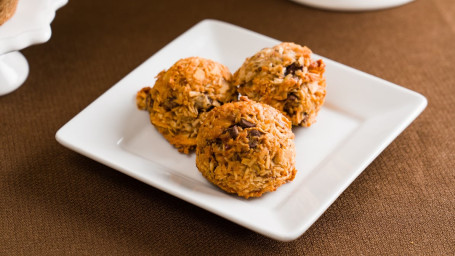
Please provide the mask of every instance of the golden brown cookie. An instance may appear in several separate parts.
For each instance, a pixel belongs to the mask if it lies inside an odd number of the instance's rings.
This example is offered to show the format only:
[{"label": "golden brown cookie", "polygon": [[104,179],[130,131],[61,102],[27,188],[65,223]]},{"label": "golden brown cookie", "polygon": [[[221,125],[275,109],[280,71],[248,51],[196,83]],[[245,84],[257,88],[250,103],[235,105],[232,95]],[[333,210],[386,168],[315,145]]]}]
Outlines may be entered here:
[{"label": "golden brown cookie", "polygon": [[285,42],[270,48],[264,48],[253,56],[246,59],[242,66],[234,73],[234,85],[239,86],[239,93],[248,97],[253,100],[268,104],[279,110],[287,116],[291,121],[293,125],[300,126],[309,126],[315,122],[317,114],[324,102],[326,91],[326,82],[323,74],[325,70],[325,65],[322,60],[313,61],[311,58],[312,51],[308,48],[292,43]]},{"label": "golden brown cookie", "polygon": [[227,67],[214,61],[197,57],[190,57],[178,61],[171,67],[167,71],[163,71],[158,74],[155,84],[152,88],[146,87],[139,91],[136,98],[138,108],[149,112],[151,122],[165,138],[181,152],[187,154],[196,148],[196,139],[201,117],[208,111],[227,102],[237,100],[238,96],[235,87],[231,85],[231,74]]},{"label": "golden brown cookie", "polygon": [[0,0],[0,25],[1,25],[11,18],[15,12],[17,7],[18,1],[19,0]]},{"label": "golden brown cookie", "polygon": [[245,198],[258,197],[267,192],[274,191],[283,184],[293,180],[296,174],[295,163],[295,148],[291,122],[277,110],[268,105],[249,100],[242,96],[240,101],[226,104],[211,111],[205,116],[197,138],[196,159],[196,165],[204,177],[228,193],[234,193]]}]

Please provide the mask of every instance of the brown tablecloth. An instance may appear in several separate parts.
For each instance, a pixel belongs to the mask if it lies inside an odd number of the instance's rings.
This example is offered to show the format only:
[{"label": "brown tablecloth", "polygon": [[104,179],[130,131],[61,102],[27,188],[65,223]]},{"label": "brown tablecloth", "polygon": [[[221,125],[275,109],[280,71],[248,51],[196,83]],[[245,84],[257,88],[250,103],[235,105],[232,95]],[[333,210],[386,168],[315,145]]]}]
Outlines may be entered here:
[{"label": "brown tablecloth", "polygon": [[[360,254],[369,255],[450,255],[455,251],[455,0],[419,0],[398,8],[378,11],[354,13],[325,11],[306,7],[284,0],[217,1],[203,0],[190,1],[176,0],[157,1],[135,0],[127,2],[100,0],[72,0],[57,13],[52,25],[52,39],[46,43],[22,50],[30,64],[30,74],[25,84],[16,91],[0,98],[0,255],[63,255],[199,255],[203,254],[234,255],[292,255],[297,254],[320,255]],[[308,231],[293,242],[280,242],[267,238],[129,177],[60,145],[54,137],[57,130],[85,107],[158,50],[196,23],[207,18],[217,19],[244,27],[283,41],[292,41],[309,46],[316,53],[416,91],[427,97],[429,106],[398,138],[379,155]]]}]

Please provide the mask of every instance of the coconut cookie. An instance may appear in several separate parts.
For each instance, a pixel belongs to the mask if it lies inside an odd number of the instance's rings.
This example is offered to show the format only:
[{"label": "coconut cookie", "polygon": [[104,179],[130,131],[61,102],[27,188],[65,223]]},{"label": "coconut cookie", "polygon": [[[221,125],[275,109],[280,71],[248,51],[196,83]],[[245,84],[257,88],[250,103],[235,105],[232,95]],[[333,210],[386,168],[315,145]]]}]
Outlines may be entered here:
[{"label": "coconut cookie", "polygon": [[270,48],[264,48],[253,56],[246,59],[242,66],[234,73],[234,85],[239,86],[238,90],[240,94],[245,95],[256,101],[268,104],[279,110],[287,116],[291,121],[293,125],[300,126],[309,126],[315,122],[317,114],[324,102],[326,91],[326,82],[323,74],[325,70],[325,65],[322,60],[313,61],[311,58],[312,51],[308,48],[292,43],[285,42]]},{"label": "coconut cookie", "polygon": [[258,197],[267,192],[274,191],[283,184],[293,180],[296,174],[295,163],[295,148],[291,122],[277,110],[267,105],[249,100],[242,96],[240,101],[226,104],[211,111],[205,116],[197,138],[196,165],[204,177],[228,193],[234,193],[245,198]]},{"label": "coconut cookie", "polygon": [[0,0],[0,25],[4,24],[4,23],[12,17],[16,11],[18,3],[18,0]]},{"label": "coconut cookie", "polygon": [[213,108],[237,99],[238,95],[235,87],[231,85],[231,81],[232,75],[226,66],[211,60],[197,57],[190,57],[178,61],[166,71],[162,71],[157,75],[157,79],[153,88],[145,87],[137,93],[136,102],[139,109],[146,110],[150,113],[150,121],[167,140],[181,152],[186,154],[195,149],[197,133],[200,125],[200,118]]}]

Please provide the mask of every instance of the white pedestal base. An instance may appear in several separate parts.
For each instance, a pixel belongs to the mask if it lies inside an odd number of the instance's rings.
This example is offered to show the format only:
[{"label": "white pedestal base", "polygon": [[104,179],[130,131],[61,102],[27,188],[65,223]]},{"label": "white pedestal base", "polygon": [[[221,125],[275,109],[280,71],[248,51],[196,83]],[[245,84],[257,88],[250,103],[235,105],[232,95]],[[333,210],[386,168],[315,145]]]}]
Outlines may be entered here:
[{"label": "white pedestal base", "polygon": [[4,95],[9,93],[15,90],[23,84],[27,77],[29,73],[29,68],[28,63],[25,57],[18,51],[14,51],[6,54],[0,55],[0,95]]}]

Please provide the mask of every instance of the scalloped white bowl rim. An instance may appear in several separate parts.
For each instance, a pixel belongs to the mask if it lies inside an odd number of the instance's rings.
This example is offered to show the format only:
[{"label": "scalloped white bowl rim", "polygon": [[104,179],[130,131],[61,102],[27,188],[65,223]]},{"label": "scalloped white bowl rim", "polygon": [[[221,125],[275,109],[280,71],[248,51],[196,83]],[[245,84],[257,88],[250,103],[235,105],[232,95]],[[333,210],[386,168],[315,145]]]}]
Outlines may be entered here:
[{"label": "scalloped white bowl rim", "polygon": [[50,25],[54,18],[57,10],[66,4],[69,0],[20,0],[16,12],[13,17],[1,26],[0,27],[0,55],[3,54],[14,51],[18,51],[33,45],[47,42],[51,36],[51,29]]}]

